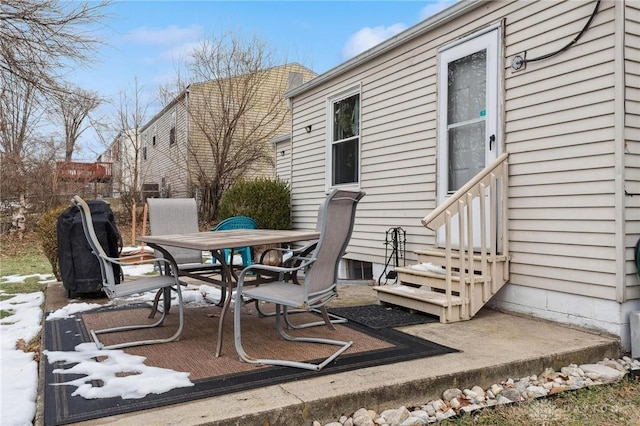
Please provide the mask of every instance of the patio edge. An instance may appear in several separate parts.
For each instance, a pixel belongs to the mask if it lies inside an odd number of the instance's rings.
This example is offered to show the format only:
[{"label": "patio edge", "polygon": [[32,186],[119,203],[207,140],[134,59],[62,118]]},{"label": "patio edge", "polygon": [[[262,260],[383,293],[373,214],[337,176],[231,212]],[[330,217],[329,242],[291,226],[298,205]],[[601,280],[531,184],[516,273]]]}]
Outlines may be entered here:
[{"label": "patio edge", "polygon": [[219,421],[199,423],[200,426],[223,426],[234,425],[238,426],[257,425],[267,426],[271,425],[310,424],[316,420],[322,423],[336,421],[343,415],[348,415],[362,407],[379,411],[388,408],[396,408],[403,405],[408,407],[420,405],[441,397],[443,391],[452,387],[467,388],[477,385],[485,388],[509,378],[519,378],[538,373],[549,367],[558,370],[562,367],[571,364],[595,363],[605,358],[618,358],[622,355],[619,340],[611,341],[576,350],[559,353],[470,370],[453,374],[419,379],[369,390],[357,390],[350,394],[305,401],[282,408],[272,409],[252,414],[229,418]]}]

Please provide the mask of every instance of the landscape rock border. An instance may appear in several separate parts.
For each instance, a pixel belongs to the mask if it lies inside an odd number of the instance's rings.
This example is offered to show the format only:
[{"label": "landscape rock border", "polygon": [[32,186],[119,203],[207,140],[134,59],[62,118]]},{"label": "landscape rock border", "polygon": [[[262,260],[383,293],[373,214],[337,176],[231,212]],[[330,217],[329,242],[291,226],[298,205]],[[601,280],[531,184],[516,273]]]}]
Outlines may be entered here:
[{"label": "landscape rock border", "polygon": [[[474,386],[470,389],[449,388],[441,394],[441,398],[427,403],[410,411],[405,407],[384,410],[380,413],[366,408],[360,408],[349,416],[343,416],[337,421],[324,424],[324,426],[420,426],[433,424],[443,420],[489,407],[533,400],[569,390],[574,390],[596,385],[609,384],[619,381],[628,374],[640,376],[640,360],[626,356],[616,360],[607,358],[595,364],[570,365],[562,368],[558,371],[548,368],[538,374],[517,379],[510,378],[500,383],[496,383],[485,389],[479,386]],[[320,422],[314,421],[312,426],[323,426]]]}]

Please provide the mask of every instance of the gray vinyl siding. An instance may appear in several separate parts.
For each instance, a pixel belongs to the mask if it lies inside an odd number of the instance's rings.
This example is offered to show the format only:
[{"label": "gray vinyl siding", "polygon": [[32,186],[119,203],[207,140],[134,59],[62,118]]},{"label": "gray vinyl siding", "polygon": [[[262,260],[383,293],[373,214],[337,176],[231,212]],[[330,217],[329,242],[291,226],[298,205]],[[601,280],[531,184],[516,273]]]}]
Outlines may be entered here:
[{"label": "gray vinyl siding", "polygon": [[[156,183],[160,186],[163,178],[172,191],[163,195],[174,197],[193,197],[197,191],[199,176],[213,174],[212,143],[197,124],[211,123],[209,116],[211,109],[221,107],[215,98],[216,88],[215,80],[191,85],[146,124],[142,129],[142,135],[147,134],[147,160],[143,163],[147,170],[144,183]],[[304,82],[316,76],[314,72],[296,63],[270,68],[261,78],[261,86],[252,111],[244,118],[246,122],[264,120],[265,115],[274,116],[272,120],[252,128],[252,142],[265,145],[266,158],[262,161],[257,161],[243,169],[243,177],[249,179],[260,177],[273,178],[275,174],[274,152],[269,142],[272,138],[287,132],[290,123],[289,112],[281,95],[290,83],[290,72],[298,73],[296,78]],[[169,131],[172,111],[176,111],[176,143],[169,146]],[[157,139],[156,146],[152,146],[152,128],[157,125]],[[265,109],[273,108],[277,104],[280,111],[266,113]],[[274,95],[282,100],[281,104],[270,99]],[[243,131],[237,129],[239,135]]]},{"label": "gray vinyl siding", "polygon": [[[361,87],[361,188],[368,193],[358,207],[356,223],[347,257],[383,264],[385,230],[396,225],[406,229],[408,262],[416,259],[411,250],[427,248],[434,243],[434,233],[421,226],[420,220],[436,206],[436,119],[437,48],[498,22],[503,22],[503,96],[500,101],[503,112],[503,149],[510,154],[509,222],[512,284],[616,300],[616,245],[621,237],[614,227],[617,215],[626,215],[626,271],[627,296],[640,297],[639,281],[633,275],[632,246],[640,235],[640,196],[625,197],[625,207],[616,202],[615,53],[615,2],[604,0],[590,28],[574,46],[552,58],[527,64],[524,70],[516,72],[510,68],[512,57],[525,52],[530,59],[558,50],[579,34],[592,12],[596,2],[499,1],[485,2],[459,17],[349,67],[336,75],[292,96],[292,195],[294,227],[313,228],[317,206],[325,196],[325,118],[327,97],[360,83]],[[639,6],[626,3],[626,66],[627,78],[625,179],[628,187],[640,192],[640,99]],[[314,130],[308,135],[303,130],[310,123]]]},{"label": "gray vinyl siding", "polygon": [[[577,46],[544,61],[529,63],[524,71],[514,72],[508,69],[505,73],[505,138],[510,166],[509,214],[510,244],[512,256],[510,283],[615,300],[616,268],[615,192],[614,123],[614,11],[612,2],[603,2],[596,18]],[[594,2],[549,3],[536,10],[532,7],[518,19],[507,19],[506,57],[526,50],[529,59],[558,50],[579,32],[593,10]]]},{"label": "gray vinyl siding", "polygon": [[289,138],[285,141],[280,141],[276,143],[274,148],[275,152],[276,162],[276,170],[275,170],[277,178],[286,182],[291,182],[291,143]]},{"label": "gray vinyl siding", "polygon": [[625,197],[626,208],[625,213],[627,235],[625,239],[626,279],[626,299],[640,299],[640,281],[634,261],[634,247],[640,236],[640,2],[625,2],[625,69],[626,73],[625,106],[625,133],[626,137],[625,162],[625,189],[629,195]]},{"label": "gray vinyl siding", "polygon": [[[293,146],[292,186],[294,226],[306,228],[315,224],[315,210],[324,196],[325,168],[325,112],[327,97],[357,84],[361,84],[361,187],[367,194],[359,204],[353,236],[349,245],[347,257],[381,263],[385,262],[385,233],[390,227],[402,226],[407,232],[406,254],[408,263],[417,260],[413,250],[423,249],[434,243],[434,234],[422,226],[420,220],[436,206],[436,123],[437,62],[438,50],[441,46],[500,20],[501,11],[477,9],[472,11],[463,19],[457,19],[422,36],[401,44],[395,48],[293,99]],[[304,126],[313,123],[312,139],[303,134]],[[511,7],[516,9],[522,5],[497,4],[498,8]]]},{"label": "gray vinyl siding", "polygon": [[[142,162],[146,170],[144,183],[156,183],[162,191],[162,181],[164,180],[168,192],[163,195],[174,197],[184,197],[189,195],[187,189],[186,149],[186,143],[188,130],[187,125],[187,116],[186,111],[181,101],[177,101],[169,105],[143,128],[142,135],[147,134],[147,160]],[[171,145],[169,137],[172,119],[171,117],[174,110],[176,114],[176,143]],[[152,143],[154,125],[157,130],[155,147]]]}]

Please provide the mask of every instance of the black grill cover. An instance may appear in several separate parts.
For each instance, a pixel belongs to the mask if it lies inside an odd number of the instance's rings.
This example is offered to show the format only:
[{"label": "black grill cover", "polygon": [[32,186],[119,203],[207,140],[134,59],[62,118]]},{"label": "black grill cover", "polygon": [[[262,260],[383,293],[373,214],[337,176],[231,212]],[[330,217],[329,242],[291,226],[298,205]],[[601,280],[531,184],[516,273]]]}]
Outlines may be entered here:
[{"label": "black grill cover", "polygon": [[[66,210],[58,217],[57,226],[58,255],[63,285],[69,292],[82,293],[91,293],[100,292],[102,288],[102,279],[101,272],[97,257],[93,254],[84,234],[79,207],[73,206]],[[121,244],[121,238],[115,222],[115,217],[108,203],[102,200],[87,201],[91,211],[95,232],[105,252],[111,257],[118,257]],[[119,265],[113,265],[116,283],[120,283],[121,270]]]}]

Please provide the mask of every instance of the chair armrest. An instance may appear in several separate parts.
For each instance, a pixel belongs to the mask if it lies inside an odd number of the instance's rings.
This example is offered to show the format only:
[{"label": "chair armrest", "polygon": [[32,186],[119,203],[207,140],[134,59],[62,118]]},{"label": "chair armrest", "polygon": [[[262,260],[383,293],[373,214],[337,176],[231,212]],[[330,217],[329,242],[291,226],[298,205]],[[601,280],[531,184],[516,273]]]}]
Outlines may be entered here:
[{"label": "chair armrest", "polygon": [[[168,259],[164,258],[140,259],[139,256],[133,255],[135,256],[126,256],[117,258],[105,256],[101,256],[102,258],[111,263],[121,265],[119,266],[129,265],[127,266],[136,265],[151,264],[155,264],[159,262],[165,263],[177,269],[176,265]],[[127,261],[131,259],[137,259],[132,261]]]},{"label": "chair armrest", "polygon": [[293,267],[279,266],[273,266],[261,264],[253,264],[243,269],[238,276],[238,282],[243,281],[245,276],[249,273],[258,273],[263,272],[278,273],[281,277],[285,274],[296,272],[306,268],[316,261],[316,258],[312,257],[301,257],[297,259],[301,262]]},{"label": "chair armrest", "polygon": [[[316,241],[308,244],[300,248],[292,250],[293,249],[279,248],[269,248],[262,252],[260,258],[259,263],[263,263],[265,258],[268,253],[272,251],[284,253],[292,253],[292,257],[301,254],[306,255],[312,252],[318,242]],[[290,263],[291,257],[283,262],[284,265]]]}]

